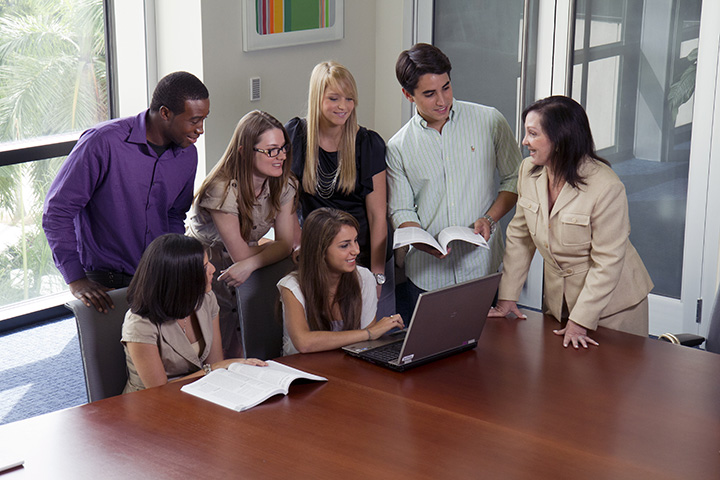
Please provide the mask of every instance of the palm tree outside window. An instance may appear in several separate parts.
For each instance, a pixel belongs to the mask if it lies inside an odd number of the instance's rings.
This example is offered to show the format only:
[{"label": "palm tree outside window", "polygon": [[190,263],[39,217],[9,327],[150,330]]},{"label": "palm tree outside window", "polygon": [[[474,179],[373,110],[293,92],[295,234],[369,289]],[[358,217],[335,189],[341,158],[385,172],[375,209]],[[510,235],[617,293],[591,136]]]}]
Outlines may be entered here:
[{"label": "palm tree outside window", "polygon": [[0,0],[0,308],[13,303],[59,292],[67,288],[55,266],[41,226],[42,204],[48,188],[79,132],[110,117],[105,39],[105,16],[103,0]]}]

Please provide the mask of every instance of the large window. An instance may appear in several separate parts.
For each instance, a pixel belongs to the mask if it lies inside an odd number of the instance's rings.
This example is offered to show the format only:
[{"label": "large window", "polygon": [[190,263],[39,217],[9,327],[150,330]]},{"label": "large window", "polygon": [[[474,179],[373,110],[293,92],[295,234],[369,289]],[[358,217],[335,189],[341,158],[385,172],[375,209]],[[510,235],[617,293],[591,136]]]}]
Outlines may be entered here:
[{"label": "large window", "polygon": [[0,0],[0,307],[13,303],[59,292],[67,288],[54,263],[41,226],[42,205],[49,186],[63,160],[81,131],[110,117],[105,39],[105,16],[103,0]]}]

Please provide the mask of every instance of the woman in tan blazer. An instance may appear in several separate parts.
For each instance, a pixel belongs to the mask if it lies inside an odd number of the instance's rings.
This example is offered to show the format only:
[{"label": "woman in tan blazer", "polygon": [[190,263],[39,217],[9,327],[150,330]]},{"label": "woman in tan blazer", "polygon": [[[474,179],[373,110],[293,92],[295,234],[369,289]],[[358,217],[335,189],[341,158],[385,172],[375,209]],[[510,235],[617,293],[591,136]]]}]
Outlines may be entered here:
[{"label": "woman in tan blazer", "polygon": [[567,320],[565,327],[554,332],[563,337],[563,346],[597,344],[587,333],[601,326],[641,335],[648,335],[648,296],[653,284],[637,252],[629,240],[630,229],[627,200],[624,186],[607,162],[596,154],[587,116],[580,105],[569,97],[553,96],[538,101],[526,108],[522,115],[526,134],[523,141],[531,155],[520,165],[516,214],[507,229],[507,244],[503,262],[503,275],[498,294],[499,301],[489,316],[504,316],[510,313],[523,317],[516,304],[536,248],[544,258],[544,311],[561,321]]},{"label": "woman in tan blazer", "polygon": [[165,234],[151,242],[142,257],[128,289],[128,300],[130,308],[125,317],[122,329],[122,339],[125,349],[128,373],[128,380],[123,393],[131,392],[165,384],[170,381],[203,375],[216,368],[225,368],[235,361],[263,367],[266,363],[256,359],[223,359],[222,344],[219,323],[219,308],[212,289],[212,280],[215,270],[198,240],[178,234]]}]

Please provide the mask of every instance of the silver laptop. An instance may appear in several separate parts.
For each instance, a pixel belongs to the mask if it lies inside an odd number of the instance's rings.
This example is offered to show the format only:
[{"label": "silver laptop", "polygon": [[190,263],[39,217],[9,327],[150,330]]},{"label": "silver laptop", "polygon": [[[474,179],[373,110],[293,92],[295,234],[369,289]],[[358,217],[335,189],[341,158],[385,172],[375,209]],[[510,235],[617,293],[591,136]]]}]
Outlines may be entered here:
[{"label": "silver laptop", "polygon": [[342,348],[345,352],[371,362],[397,371],[401,371],[464,351],[475,348],[483,329],[500,281],[501,273],[496,273],[485,277],[421,294],[417,303],[407,330],[386,335],[376,340],[355,343]]}]

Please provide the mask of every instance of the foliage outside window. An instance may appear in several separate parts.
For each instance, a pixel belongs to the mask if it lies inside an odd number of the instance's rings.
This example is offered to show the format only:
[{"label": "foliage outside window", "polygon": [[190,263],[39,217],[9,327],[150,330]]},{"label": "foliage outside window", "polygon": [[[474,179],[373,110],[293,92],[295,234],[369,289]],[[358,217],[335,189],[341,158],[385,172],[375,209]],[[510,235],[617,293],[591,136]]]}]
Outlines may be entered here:
[{"label": "foliage outside window", "polygon": [[[12,147],[22,148],[25,141],[60,134],[80,131],[109,118],[105,50],[103,0],[0,0],[0,141],[6,149]],[[61,291],[67,287],[54,264],[41,224],[42,206],[46,193],[65,157],[0,166],[0,306]]]}]

